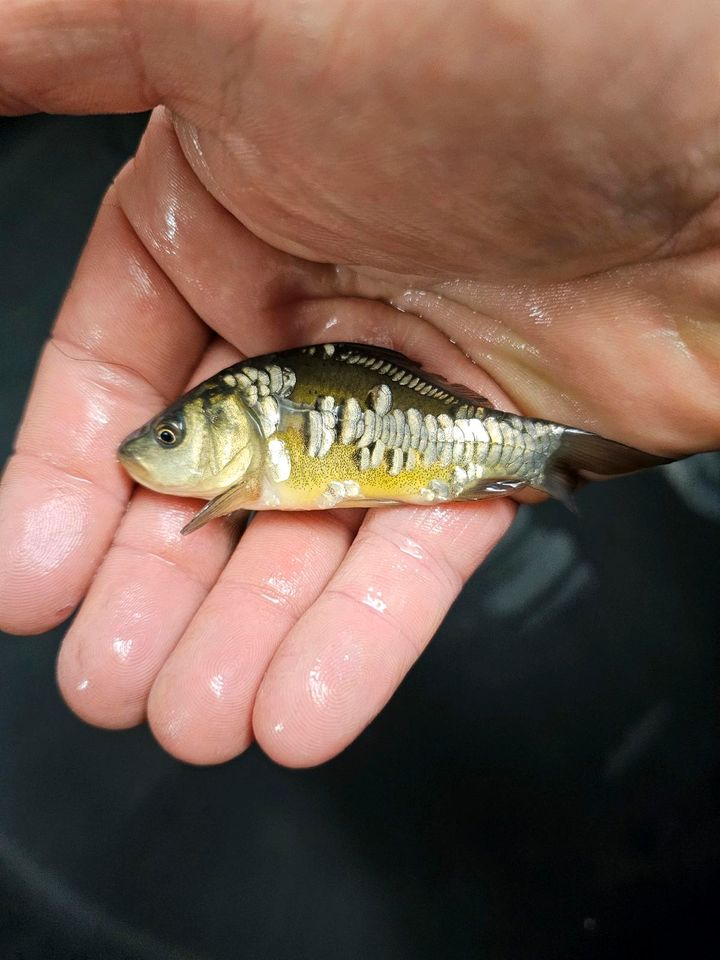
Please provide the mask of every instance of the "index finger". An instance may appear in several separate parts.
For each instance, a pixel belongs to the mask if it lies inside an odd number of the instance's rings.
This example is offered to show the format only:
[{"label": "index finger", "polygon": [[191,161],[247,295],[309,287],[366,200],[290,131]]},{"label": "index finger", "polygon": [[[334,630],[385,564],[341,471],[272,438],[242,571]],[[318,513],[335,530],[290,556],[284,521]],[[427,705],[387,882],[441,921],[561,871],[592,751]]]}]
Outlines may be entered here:
[{"label": "index finger", "polygon": [[146,252],[109,190],[49,342],[43,352],[25,415],[0,490],[0,629],[26,634],[46,630],[65,619],[80,601],[124,511],[132,485],[116,461],[115,450],[121,438],[182,390],[207,342],[209,332]]}]

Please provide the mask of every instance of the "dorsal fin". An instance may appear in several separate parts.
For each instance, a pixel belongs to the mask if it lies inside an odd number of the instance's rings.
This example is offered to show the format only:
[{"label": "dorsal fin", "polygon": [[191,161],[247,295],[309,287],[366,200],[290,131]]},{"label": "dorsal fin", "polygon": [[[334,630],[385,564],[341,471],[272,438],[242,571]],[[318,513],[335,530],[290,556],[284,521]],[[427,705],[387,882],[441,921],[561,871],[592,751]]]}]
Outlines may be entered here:
[{"label": "dorsal fin", "polygon": [[[370,362],[380,361],[391,364],[394,368],[403,370],[413,376],[418,376],[423,382],[437,388],[448,397],[439,397],[449,406],[457,405],[456,402],[470,404],[476,407],[493,408],[489,400],[462,384],[450,383],[440,375],[423,369],[422,365],[399,352],[385,347],[353,342],[339,342],[331,344],[320,344],[303,348],[303,352],[310,352],[322,359],[348,363],[350,357],[357,356]],[[332,353],[326,348],[332,347]]]}]

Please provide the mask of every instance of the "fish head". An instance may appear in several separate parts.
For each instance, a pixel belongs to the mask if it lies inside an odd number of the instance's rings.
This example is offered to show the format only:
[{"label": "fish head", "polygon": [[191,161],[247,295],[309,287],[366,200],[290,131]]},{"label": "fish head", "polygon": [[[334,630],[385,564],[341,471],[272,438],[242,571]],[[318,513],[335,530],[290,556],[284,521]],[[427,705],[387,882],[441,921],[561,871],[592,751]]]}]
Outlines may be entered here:
[{"label": "fish head", "polygon": [[263,439],[259,424],[251,409],[238,397],[204,385],[175,403],[128,436],[118,448],[118,460],[136,482],[156,492],[210,499],[259,470],[262,461]]}]

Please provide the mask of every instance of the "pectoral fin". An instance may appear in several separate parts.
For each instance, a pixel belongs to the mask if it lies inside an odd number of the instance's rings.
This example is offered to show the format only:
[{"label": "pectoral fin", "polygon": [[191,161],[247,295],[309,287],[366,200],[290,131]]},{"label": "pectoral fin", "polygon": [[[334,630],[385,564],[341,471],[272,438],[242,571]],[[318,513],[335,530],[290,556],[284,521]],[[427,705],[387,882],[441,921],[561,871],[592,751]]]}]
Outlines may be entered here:
[{"label": "pectoral fin", "polygon": [[181,535],[187,535],[197,530],[213,519],[223,516],[242,509],[248,511],[249,493],[247,485],[242,482],[229,488],[210,501],[182,528]]}]

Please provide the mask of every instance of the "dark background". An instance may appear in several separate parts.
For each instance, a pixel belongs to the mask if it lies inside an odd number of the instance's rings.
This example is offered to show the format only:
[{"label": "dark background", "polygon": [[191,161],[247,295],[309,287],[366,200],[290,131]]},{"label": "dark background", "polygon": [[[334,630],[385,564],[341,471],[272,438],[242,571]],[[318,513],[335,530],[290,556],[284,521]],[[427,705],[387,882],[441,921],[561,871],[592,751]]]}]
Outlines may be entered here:
[{"label": "dark background", "polygon": [[[61,629],[39,638],[0,638],[0,957],[9,960],[237,960],[485,958],[499,960],[699,956],[704,938],[716,939],[720,852],[720,736],[718,708],[720,613],[720,456],[709,455],[642,476],[589,488],[582,494],[579,520],[554,504],[528,510],[464,592],[426,655],[380,718],[343,756],[319,769],[297,773],[276,767],[255,749],[222,768],[192,769],[165,756],[144,729],[117,734],[90,729],[69,714],[54,688],[53,667]],[[144,117],[79,119],[35,117],[0,121],[0,461],[8,454],[35,363],[103,191],[141,133]]]}]

